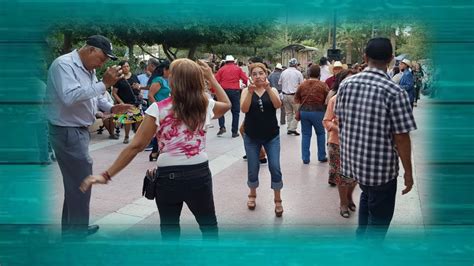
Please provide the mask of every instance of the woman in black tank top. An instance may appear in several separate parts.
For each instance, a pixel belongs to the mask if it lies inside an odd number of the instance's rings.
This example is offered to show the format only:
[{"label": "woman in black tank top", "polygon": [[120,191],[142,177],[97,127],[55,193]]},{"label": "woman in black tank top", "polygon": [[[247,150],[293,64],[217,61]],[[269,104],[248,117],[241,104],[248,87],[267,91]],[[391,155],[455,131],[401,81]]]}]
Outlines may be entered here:
[{"label": "woman in black tank top", "polygon": [[249,70],[254,83],[249,85],[249,87],[243,90],[241,100],[241,109],[245,116],[244,125],[245,129],[244,140],[244,144],[247,156],[248,170],[248,185],[250,189],[247,205],[250,210],[254,210],[256,206],[256,190],[259,185],[258,177],[260,164],[259,159],[259,153],[262,146],[264,147],[267,153],[269,169],[271,174],[271,187],[274,191],[275,213],[277,217],[281,217],[283,212],[282,202],[280,194],[280,191],[283,186],[280,165],[280,142],[278,122],[276,116],[276,109],[280,108],[282,103],[279,97],[278,92],[275,88],[271,88],[267,79],[267,70],[264,64],[259,63],[255,63],[251,65]]}]

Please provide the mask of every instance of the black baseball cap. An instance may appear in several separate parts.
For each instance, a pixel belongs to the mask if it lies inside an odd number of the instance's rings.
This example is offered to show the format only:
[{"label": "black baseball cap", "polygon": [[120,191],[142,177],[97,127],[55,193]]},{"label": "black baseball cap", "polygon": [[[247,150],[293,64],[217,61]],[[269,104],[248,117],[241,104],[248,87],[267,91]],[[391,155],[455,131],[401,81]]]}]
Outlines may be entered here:
[{"label": "black baseball cap", "polygon": [[388,38],[384,38],[380,37],[378,38],[374,38],[369,40],[365,49],[365,52],[367,56],[368,57],[375,60],[381,60],[385,61],[391,59],[393,52],[392,44]]},{"label": "black baseball cap", "polygon": [[88,37],[85,44],[101,49],[111,60],[115,60],[114,61],[118,59],[112,52],[112,45],[109,39],[101,35],[94,35],[89,37]]}]

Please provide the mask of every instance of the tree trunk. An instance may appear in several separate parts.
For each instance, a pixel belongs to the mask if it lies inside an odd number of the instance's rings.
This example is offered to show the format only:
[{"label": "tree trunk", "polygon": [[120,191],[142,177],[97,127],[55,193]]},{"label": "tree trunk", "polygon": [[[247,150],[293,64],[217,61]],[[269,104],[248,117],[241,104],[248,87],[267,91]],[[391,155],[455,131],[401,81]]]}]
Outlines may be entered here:
[{"label": "tree trunk", "polygon": [[134,65],[136,64],[133,50],[134,45],[132,41],[128,41],[127,44],[128,49],[129,53],[129,57],[128,59],[130,64],[134,64]]},{"label": "tree trunk", "polygon": [[64,33],[63,48],[62,46],[61,54],[65,54],[71,52],[72,50],[72,31],[68,30],[67,29]]},{"label": "tree trunk", "polygon": [[331,47],[332,41],[332,26],[330,23],[328,31],[328,42],[327,42],[329,46],[330,47]]},{"label": "tree trunk", "polygon": [[393,49],[393,53],[396,54],[396,48],[397,50],[396,43],[396,29],[394,28],[392,29],[391,30],[390,39]]},{"label": "tree trunk", "polygon": [[195,53],[197,49],[197,45],[193,45],[193,46],[189,48],[191,49],[189,49],[187,58],[193,60],[195,60]]}]

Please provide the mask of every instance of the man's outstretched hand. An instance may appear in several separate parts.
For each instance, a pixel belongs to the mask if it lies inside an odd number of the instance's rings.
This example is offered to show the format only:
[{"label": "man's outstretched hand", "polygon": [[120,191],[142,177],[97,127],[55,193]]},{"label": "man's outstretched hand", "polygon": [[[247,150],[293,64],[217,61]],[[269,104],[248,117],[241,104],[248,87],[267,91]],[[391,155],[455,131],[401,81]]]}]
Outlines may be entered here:
[{"label": "man's outstretched hand", "polygon": [[104,176],[100,175],[90,175],[84,179],[79,188],[83,193],[84,193],[90,189],[93,184],[106,184],[108,181]]}]

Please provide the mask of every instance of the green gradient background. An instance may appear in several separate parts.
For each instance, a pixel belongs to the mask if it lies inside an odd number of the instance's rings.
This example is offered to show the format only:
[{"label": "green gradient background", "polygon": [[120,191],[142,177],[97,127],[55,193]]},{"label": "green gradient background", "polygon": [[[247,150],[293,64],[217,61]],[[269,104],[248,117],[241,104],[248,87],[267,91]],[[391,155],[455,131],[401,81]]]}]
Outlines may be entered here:
[{"label": "green gradient background", "polygon": [[[117,1],[103,0],[99,1],[1,1],[0,6],[0,112],[3,121],[0,132],[0,265],[32,264],[36,265],[153,264],[239,265],[244,264],[303,264],[318,265],[339,264],[398,265],[402,264],[443,265],[474,265],[474,191],[473,187],[474,157],[473,149],[474,81],[474,1],[322,1],[241,1],[235,2],[213,1]],[[424,173],[416,182],[428,184],[431,190],[422,192],[423,214],[427,223],[423,229],[415,227],[396,228],[392,237],[382,245],[366,242],[355,242],[352,229],[326,227],[292,228],[261,228],[257,229],[221,228],[220,242],[200,241],[200,234],[184,236],[179,244],[156,241],[158,232],[154,230],[133,231],[92,241],[63,243],[50,233],[55,230],[43,225],[54,222],[48,214],[48,207],[52,201],[49,191],[51,180],[46,168],[37,165],[36,125],[39,111],[39,87],[35,77],[42,65],[46,31],[53,23],[66,20],[89,19],[93,22],[139,16],[159,21],[161,15],[171,15],[177,19],[205,21],[212,19],[237,21],[241,18],[271,18],[293,22],[330,19],[332,9],[337,9],[339,19],[349,19],[362,22],[374,19],[393,19],[415,21],[426,24],[431,31],[433,60],[440,74],[436,84],[438,91],[437,99],[429,105],[431,124],[426,128],[420,129],[426,136],[424,140],[430,149],[424,161],[417,163],[417,168]]]}]

